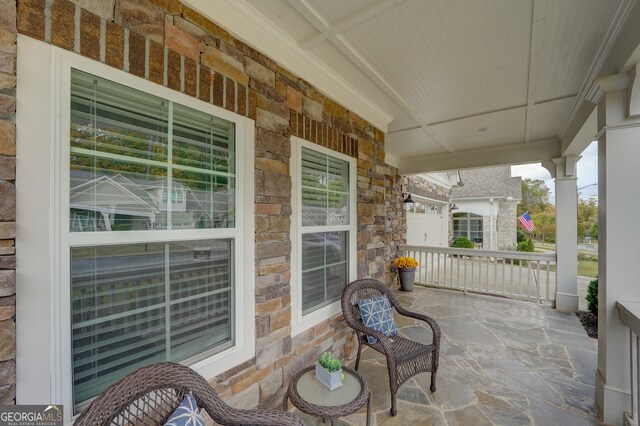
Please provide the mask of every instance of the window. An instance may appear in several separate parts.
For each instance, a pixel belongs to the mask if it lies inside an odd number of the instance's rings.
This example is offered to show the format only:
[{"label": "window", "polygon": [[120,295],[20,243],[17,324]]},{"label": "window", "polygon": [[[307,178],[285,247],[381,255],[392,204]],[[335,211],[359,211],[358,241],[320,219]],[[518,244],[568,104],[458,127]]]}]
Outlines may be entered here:
[{"label": "window", "polygon": [[[235,123],[78,70],[71,70],[71,84],[69,196],[70,206],[71,324],[72,328],[73,402],[76,407],[103,391],[109,384],[141,366],[162,361],[194,363],[234,345],[234,247],[238,238],[217,228],[235,229]],[[90,245],[78,234],[93,232],[98,234]],[[144,242],[146,233],[155,233],[156,238]],[[197,240],[187,231],[200,229]],[[114,234],[100,239],[102,233]],[[144,233],[131,237],[137,231]]]},{"label": "window", "polygon": [[294,315],[293,326],[294,334],[339,312],[339,300],[345,285],[357,276],[355,265],[356,238],[355,197],[355,164],[352,158],[301,140],[293,137],[293,142],[300,145],[295,151],[292,164],[296,164],[297,176],[294,177],[294,231],[295,239],[293,253],[299,257],[299,262],[293,262],[300,268],[296,271],[296,279],[292,289]]},{"label": "window", "polygon": [[483,219],[481,215],[470,213],[453,213],[453,238],[465,237],[476,243],[483,243]]},{"label": "window", "polygon": [[21,230],[15,244],[28,255],[18,265],[16,343],[21,362],[16,365],[21,384],[16,390],[17,404],[51,400],[66,406],[64,424],[70,424],[73,416],[96,393],[135,365],[167,359],[178,360],[209,379],[255,357],[255,291],[254,232],[254,121],[30,37],[18,35],[19,50],[32,53],[20,56],[17,66],[24,86],[16,95],[19,103],[27,106],[16,116],[17,137],[23,156],[30,160],[16,170],[16,192],[30,195],[16,200]]}]

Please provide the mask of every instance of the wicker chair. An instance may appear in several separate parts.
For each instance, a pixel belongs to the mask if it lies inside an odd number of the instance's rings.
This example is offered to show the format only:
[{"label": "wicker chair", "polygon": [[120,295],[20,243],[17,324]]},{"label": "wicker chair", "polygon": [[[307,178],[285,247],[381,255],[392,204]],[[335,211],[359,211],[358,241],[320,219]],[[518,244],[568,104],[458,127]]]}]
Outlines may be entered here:
[{"label": "wicker chair", "polygon": [[223,402],[204,378],[188,367],[173,363],[159,363],[138,369],[112,385],[97,397],[74,422],[75,426],[98,425],[151,425],[164,424],[188,392],[192,391],[199,407],[205,410],[214,421],[223,425],[305,425],[302,421],[290,413],[272,410],[244,410],[232,408]]},{"label": "wicker chair", "polygon": [[[396,395],[398,388],[407,380],[420,372],[431,372],[431,391],[436,392],[436,375],[438,367],[441,332],[435,320],[425,315],[409,311],[402,307],[396,296],[382,282],[372,279],[359,279],[346,286],[343,292],[341,301],[343,314],[348,325],[357,332],[358,348],[355,370],[358,370],[361,355],[362,345],[368,346],[385,355],[387,363],[391,396],[391,408],[390,412],[393,417],[397,414]],[[367,327],[362,323],[357,305],[357,300],[380,296],[385,294],[398,314],[424,321],[430,326],[433,334],[432,344],[423,344],[403,337],[399,334],[391,339],[380,332]],[[366,335],[374,336],[377,340],[375,344],[368,343]]]}]

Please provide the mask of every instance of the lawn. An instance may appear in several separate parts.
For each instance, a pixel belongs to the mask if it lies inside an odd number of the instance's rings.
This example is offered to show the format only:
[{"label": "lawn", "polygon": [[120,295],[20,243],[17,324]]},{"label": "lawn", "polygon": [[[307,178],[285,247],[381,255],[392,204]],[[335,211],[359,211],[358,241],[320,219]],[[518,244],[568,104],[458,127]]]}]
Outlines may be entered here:
[{"label": "lawn", "polygon": [[[578,275],[580,275],[595,278],[598,274],[598,261],[580,260],[578,262]],[[550,271],[556,271],[556,265],[550,265]]]}]

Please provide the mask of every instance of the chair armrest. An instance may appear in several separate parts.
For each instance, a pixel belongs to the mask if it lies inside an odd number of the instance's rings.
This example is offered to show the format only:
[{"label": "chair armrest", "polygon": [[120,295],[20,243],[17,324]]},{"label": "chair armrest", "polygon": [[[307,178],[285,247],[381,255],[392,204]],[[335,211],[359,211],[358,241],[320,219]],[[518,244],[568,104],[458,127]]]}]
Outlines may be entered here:
[{"label": "chair armrest", "polygon": [[441,330],[439,326],[435,320],[427,315],[411,311],[404,308],[399,304],[396,309],[400,315],[424,321],[431,327],[433,334],[433,344],[439,345],[441,338]]},{"label": "chair armrest", "polygon": [[222,425],[245,425],[268,426],[304,426],[304,422],[300,419],[289,412],[274,410],[242,409],[238,409],[227,405],[214,407],[208,406],[205,402],[202,406],[212,419]]}]

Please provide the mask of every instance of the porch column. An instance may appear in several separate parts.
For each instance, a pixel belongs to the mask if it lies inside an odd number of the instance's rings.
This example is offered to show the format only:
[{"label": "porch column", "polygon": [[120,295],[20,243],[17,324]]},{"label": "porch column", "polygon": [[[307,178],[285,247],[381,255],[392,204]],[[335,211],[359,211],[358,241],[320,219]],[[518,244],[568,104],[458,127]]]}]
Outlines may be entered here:
[{"label": "porch column", "polygon": [[640,227],[635,219],[640,210],[640,118],[640,111],[635,107],[640,99],[640,84],[632,84],[636,73],[632,72],[631,77],[625,73],[598,80],[598,127],[599,263],[598,367],[596,371],[596,406],[605,423],[618,425],[623,423],[623,411],[630,411],[629,331],[620,323],[615,301],[640,301],[640,280],[638,252],[638,243],[640,239]]},{"label": "porch column", "polygon": [[556,309],[567,312],[576,312],[578,308],[577,281],[577,179],[576,166],[579,156],[570,155],[552,160],[555,165],[556,232],[557,269],[556,274]]}]

